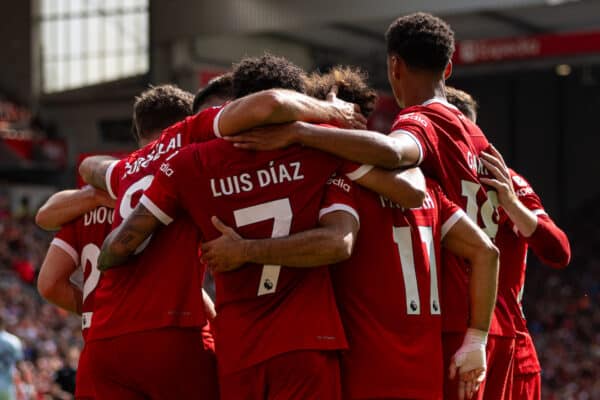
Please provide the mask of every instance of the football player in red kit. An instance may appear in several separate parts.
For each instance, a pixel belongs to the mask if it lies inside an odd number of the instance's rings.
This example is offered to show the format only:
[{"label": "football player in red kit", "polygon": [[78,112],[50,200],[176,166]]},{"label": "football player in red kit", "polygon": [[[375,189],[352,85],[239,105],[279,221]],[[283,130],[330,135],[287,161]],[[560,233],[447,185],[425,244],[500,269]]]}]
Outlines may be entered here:
[{"label": "football player in red kit", "polygon": [[[438,285],[441,272],[439,262],[442,242],[457,255],[467,258],[475,269],[489,273],[489,279],[477,281],[478,291],[485,292],[493,299],[497,266],[497,252],[489,239],[466,216],[457,206],[448,201],[437,184],[428,181],[428,193],[423,207],[407,210],[390,201],[371,192],[355,188],[343,177],[337,177],[328,183],[339,190],[332,192],[338,196],[326,198],[324,206],[332,204],[346,204],[359,212],[361,227],[354,255],[334,269],[333,282],[350,348],[342,357],[342,378],[344,398],[353,399],[387,398],[392,399],[417,398],[442,399],[443,363],[441,344],[441,312]],[[255,241],[242,240],[235,232],[219,223],[223,237],[203,245],[204,257],[213,268],[224,271],[268,255],[286,264],[305,253],[319,257],[320,243],[316,242],[302,246],[301,251],[296,244],[301,239],[295,234],[286,239]],[[364,110],[360,100],[368,99],[369,90],[359,73],[347,68],[335,68],[330,73],[315,79],[317,86],[326,85],[314,93],[327,93],[331,86],[338,86],[338,97],[346,100],[355,99]],[[489,319],[488,300],[474,306],[474,321],[485,321]],[[465,391],[471,394],[478,378],[476,372]]]},{"label": "football player in red kit", "polygon": [[[113,209],[105,206],[99,206],[76,219],[64,225],[56,235],[51,243],[41,268],[38,280],[38,290],[45,299],[68,311],[82,315],[82,334],[85,344],[92,319],[94,307],[94,292],[99,280],[100,272],[97,268],[97,257],[105,238],[111,230],[113,219]],[[87,346],[84,345],[80,355],[76,376],[75,399],[92,399],[96,398],[91,378],[89,356]],[[80,273],[82,277],[81,282],[73,282],[73,277]],[[86,188],[85,190],[98,190]]]},{"label": "football player in red kit", "polygon": [[[78,190],[67,190],[55,194],[41,207],[36,216],[36,222],[44,229],[60,228],[48,251],[38,279],[38,287],[41,294],[47,299],[65,309],[82,314],[82,333],[85,342],[88,338],[88,333],[93,319],[95,290],[100,278],[100,272],[97,268],[97,259],[102,243],[110,231],[113,221],[113,208],[115,203],[106,192],[88,186]],[[146,129],[159,130],[190,114],[192,99],[191,94],[169,86],[159,86],[150,89],[142,94],[136,101],[134,112],[137,121],[143,121]],[[92,373],[93,367],[90,361],[88,346],[84,346],[79,362],[76,386],[76,398],[87,399],[97,398],[92,381]],[[82,271],[74,276],[82,276],[81,289],[73,285],[73,272],[80,266]],[[142,110],[146,106],[152,106],[152,118]]]},{"label": "football player in red kit", "polygon": [[[498,296],[504,302],[514,321],[516,336],[515,351],[513,361],[513,372],[512,399],[541,399],[541,369],[532,339],[527,329],[521,302],[525,280],[527,252],[530,248],[546,264],[554,268],[564,268],[570,261],[570,247],[568,239],[563,231],[559,229],[546,212],[539,197],[525,179],[507,166],[499,152],[484,141],[480,139],[473,142],[483,148],[481,157],[491,176],[482,177],[482,182],[497,189],[500,208],[500,222],[496,243],[500,250],[500,274]],[[459,108],[467,118],[475,122],[477,117],[477,103],[469,94],[457,89],[447,87],[448,100]]]},{"label": "football player in red kit", "polygon": [[[319,219],[335,219],[342,222],[337,241],[322,252],[322,262],[337,261],[348,256],[358,225],[355,211],[347,207],[320,209],[326,182],[333,171],[342,169],[359,182],[374,174],[379,178],[378,170],[352,165],[317,151],[295,147],[282,151],[266,153],[252,153],[238,150],[225,141],[213,141],[203,144],[191,145],[163,163],[134,213],[107,239],[100,257],[100,265],[108,267],[119,264],[156,229],[161,221],[169,227],[189,214],[204,239],[214,239],[218,234],[211,221],[211,215],[216,215],[239,228],[250,237],[276,237],[314,227]],[[327,268],[323,267],[303,271],[286,268],[272,262],[264,265],[248,265],[234,273],[216,275],[218,317],[216,321],[217,349],[222,399],[251,398],[287,399],[319,398],[335,399],[340,397],[338,357],[335,351],[346,347],[346,342],[337,311]],[[271,57],[243,60],[234,71],[234,92],[237,97],[251,92],[264,80],[274,82],[282,79],[285,86],[302,79],[302,73],[287,61]],[[302,83],[295,90],[302,90]]]},{"label": "football player in red kit", "polygon": [[[210,399],[216,396],[216,377],[212,358],[198,339],[200,328],[206,325],[201,288],[204,271],[197,258],[198,237],[190,221],[182,220],[157,233],[154,241],[144,244],[144,249],[131,263],[130,267],[106,272],[99,282],[94,320],[89,334],[91,358],[94,364],[94,384],[100,396],[108,398],[136,398],[147,396],[154,398],[189,398],[200,395]],[[146,146],[117,162],[97,157],[85,160],[79,168],[84,180],[106,190],[117,199],[114,225],[118,225],[130,212],[162,163],[186,144],[249,128],[258,121],[262,123],[275,123],[298,118],[326,122],[333,121],[349,125],[356,122],[354,106],[340,102],[322,102],[291,92],[273,90],[259,93],[229,104],[223,108],[210,108],[171,127],[163,132],[139,130],[146,140]],[[172,252],[164,251],[163,243],[172,243],[178,247]],[[169,265],[168,274],[162,276],[164,265]],[[118,359],[113,356],[115,351],[124,356]],[[174,370],[171,365],[186,366]],[[148,363],[148,349],[153,351]]]},{"label": "football player in red kit", "polygon": [[[497,231],[496,192],[484,189],[478,175],[482,165],[471,140],[472,136],[483,135],[478,127],[467,119],[454,107],[445,101],[445,80],[451,73],[451,59],[454,49],[454,34],[444,21],[429,14],[417,13],[399,18],[391,24],[386,34],[388,53],[388,77],[396,100],[403,109],[394,123],[391,134],[374,139],[364,131],[337,129],[324,129],[301,123],[292,124],[293,129],[283,126],[247,133],[230,138],[239,148],[256,149],[271,149],[299,143],[359,162],[370,164],[378,161],[381,155],[363,151],[364,146],[374,140],[386,141],[397,150],[388,160],[390,168],[419,164],[425,174],[438,182],[449,199],[458,205],[493,239]],[[469,282],[487,279],[479,275],[481,271],[474,270],[463,260],[445,252],[442,282],[442,308],[446,310],[442,315],[444,330],[451,338],[444,351],[452,355],[446,368],[465,367],[470,370],[474,367],[486,370],[485,355],[480,350],[487,342],[488,331],[500,334],[508,325],[511,329],[510,317],[493,313],[496,300],[486,305],[492,320],[473,325],[470,303],[477,302],[481,304],[490,298],[487,293],[475,292]],[[456,379],[447,379],[445,397],[450,399],[458,395]],[[497,321],[503,318],[507,320],[503,325]]]}]

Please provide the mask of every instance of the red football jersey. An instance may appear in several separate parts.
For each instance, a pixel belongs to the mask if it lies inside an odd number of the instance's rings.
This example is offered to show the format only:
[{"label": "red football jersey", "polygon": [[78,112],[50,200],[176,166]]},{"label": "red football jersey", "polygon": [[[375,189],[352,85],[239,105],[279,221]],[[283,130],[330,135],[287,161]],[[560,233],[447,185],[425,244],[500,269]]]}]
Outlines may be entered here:
[{"label": "red football jersey", "polygon": [[372,192],[353,187],[341,177],[332,182],[344,188],[359,212],[361,226],[352,258],[331,269],[337,299],[350,347],[342,356],[342,381],[345,398],[419,398],[438,399],[442,397],[443,365],[441,335],[441,315],[439,282],[441,278],[440,262],[441,240],[452,226],[465,215],[459,207],[447,199],[438,184],[427,179],[427,195],[422,208],[405,210]]},{"label": "red football jersey", "polygon": [[[421,151],[420,165],[425,175],[437,180],[449,199],[461,207],[491,238],[495,237],[498,229],[497,196],[496,191],[486,191],[479,180],[479,174],[484,171],[483,166],[478,157],[479,152],[473,143],[471,137],[485,138],[478,126],[471,122],[455,107],[440,99],[432,99],[420,105],[406,108],[398,116],[392,127],[392,133],[407,133],[415,139]],[[447,312],[443,314],[444,332],[463,332],[468,328],[469,314],[469,266],[465,261],[456,257],[448,252],[444,251],[444,274],[442,280],[442,304]],[[514,329],[510,315],[501,307],[496,307],[490,329],[490,334],[514,336]]]},{"label": "red football jersey", "polygon": [[82,313],[82,334],[85,342],[93,315],[95,290],[100,278],[100,272],[97,268],[97,259],[104,240],[111,230],[114,210],[101,206],[64,225],[56,235],[51,244],[60,248],[70,255],[75,263],[80,267],[82,282],[75,282],[81,285],[83,294]]},{"label": "red football jersey", "polygon": [[[189,146],[163,165],[140,201],[165,224],[182,219],[188,214],[202,233],[203,239],[211,240],[221,236],[209,220],[214,214],[246,238],[278,237],[313,228],[317,225],[326,182],[332,173],[342,165],[342,161],[315,150],[294,146],[285,150],[265,152],[248,152],[237,149],[227,142],[217,140]],[[248,264],[233,272],[215,274],[217,317],[215,323],[216,349],[220,374],[227,374],[249,367],[282,353],[301,349],[328,350],[347,348],[346,341],[336,306],[327,266],[315,268],[287,268],[277,265]]]},{"label": "red football jersey", "polygon": [[[199,327],[205,325],[206,320],[201,292],[204,270],[197,256],[199,237],[193,224],[188,219],[180,219],[177,223],[159,230],[136,251],[137,256],[127,261],[125,265],[104,272],[97,289],[94,319],[89,335],[90,340],[116,336],[128,333],[170,326]],[[184,146],[196,141],[208,140],[215,137],[215,128],[218,124],[218,114],[222,108],[214,107],[190,117],[164,130],[160,137],[146,146],[134,152],[128,157],[114,163],[105,175],[109,193],[117,200],[113,227],[118,226],[135,208],[145,188],[149,186],[162,163]]]}]

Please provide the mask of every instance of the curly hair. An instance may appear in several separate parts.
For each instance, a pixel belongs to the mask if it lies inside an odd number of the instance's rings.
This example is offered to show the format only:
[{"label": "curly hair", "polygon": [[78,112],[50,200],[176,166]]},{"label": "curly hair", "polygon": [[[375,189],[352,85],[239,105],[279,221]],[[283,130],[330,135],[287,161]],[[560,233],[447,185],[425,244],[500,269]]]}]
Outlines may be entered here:
[{"label": "curly hair", "polygon": [[367,73],[358,67],[342,66],[335,66],[327,73],[321,74],[315,71],[306,78],[307,86],[307,94],[319,99],[324,99],[335,85],[337,88],[337,97],[345,101],[359,105],[362,114],[367,117],[372,113],[375,108],[377,100],[377,94],[375,90],[368,86],[368,78]]},{"label": "curly hair", "polygon": [[234,65],[233,72],[233,92],[234,98],[239,98],[259,91],[276,88],[288,89],[303,93],[305,93],[304,71],[299,67],[285,58],[276,56],[270,54],[266,54],[260,57],[250,57],[242,59],[238,64]]},{"label": "curly hair", "polygon": [[179,88],[175,85],[165,84],[166,85],[152,86],[135,98],[133,109],[133,133],[136,139],[146,139],[179,121],[192,114],[192,105],[194,97],[192,94]]},{"label": "curly hair", "polygon": [[206,103],[209,103],[209,99],[217,99],[230,100],[233,96],[233,76],[231,72],[226,73],[221,75],[210,80],[207,85],[196,93],[193,103],[192,110],[194,114],[204,107]]},{"label": "curly hair", "polygon": [[389,27],[385,35],[388,54],[395,54],[402,58],[406,63],[410,67],[439,72],[443,71],[453,55],[454,49],[454,33],[448,24],[439,18],[427,13],[418,12],[398,18]]},{"label": "curly hair", "polygon": [[469,94],[463,91],[450,86],[446,86],[446,95],[447,101],[451,104],[455,106],[469,119],[474,122],[476,119],[478,107],[478,104],[474,98]]}]

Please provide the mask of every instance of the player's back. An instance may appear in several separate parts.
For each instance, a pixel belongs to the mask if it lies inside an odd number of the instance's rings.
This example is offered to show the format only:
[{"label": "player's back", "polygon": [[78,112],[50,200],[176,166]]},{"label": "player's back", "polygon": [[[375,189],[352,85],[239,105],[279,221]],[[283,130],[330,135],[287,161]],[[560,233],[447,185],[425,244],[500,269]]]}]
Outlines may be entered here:
[{"label": "player's back", "polygon": [[93,316],[95,290],[100,278],[100,272],[97,267],[97,260],[104,240],[111,230],[113,221],[114,210],[101,205],[78,218],[64,225],[56,235],[51,244],[61,248],[70,255],[75,263],[80,269],[76,275],[82,282],[74,282],[81,286],[83,294],[82,313],[82,334],[85,341]]},{"label": "player's back", "polygon": [[[456,108],[443,100],[433,99],[425,103],[404,109],[396,120],[392,129],[408,132],[414,136],[422,150],[423,160],[420,165],[425,175],[435,178],[449,199],[461,207],[467,214],[490,238],[494,238],[498,230],[497,201],[496,191],[488,191],[479,181],[479,174],[485,170],[478,156],[481,142],[478,138],[475,146],[472,137],[485,139],[479,127],[461,114]],[[445,250],[443,256],[445,265],[443,278],[442,303],[448,312],[443,315],[444,330],[448,332],[462,332],[466,330],[469,316],[468,281],[468,265]],[[494,313],[490,333],[506,335],[515,335],[508,315]]]},{"label": "player's back", "polygon": [[388,200],[368,191],[353,187],[354,197],[361,221],[361,227],[353,255],[350,259],[334,267],[332,276],[342,319],[348,337],[350,348],[342,357],[343,387],[348,398],[398,397],[403,398],[440,398],[442,391],[442,359],[440,290],[438,283],[441,277],[440,252],[442,236],[457,219],[461,212],[443,196],[437,183],[427,178],[427,194],[422,208],[405,210]]},{"label": "player's back", "polygon": [[[266,238],[283,236],[316,227],[327,179],[342,164],[339,160],[317,151],[296,146],[284,150],[269,152],[249,152],[236,149],[228,142],[218,140],[212,142],[189,146],[160,170],[181,188],[187,186],[190,190],[179,190],[181,207],[189,212],[201,231],[205,240],[212,240],[220,235],[209,220],[214,214],[246,238]],[[216,303],[218,315],[216,322],[217,352],[221,372],[226,373],[245,368],[281,353],[304,349],[338,349],[346,345],[334,298],[327,266],[303,269],[269,265],[247,264],[235,272],[216,274]]]},{"label": "player's back", "polygon": [[[102,276],[96,292],[96,309],[89,339],[95,339],[118,336],[122,334],[171,326],[188,327],[200,327],[206,324],[201,290],[205,267],[199,262],[197,252],[199,237],[194,225],[187,219],[180,219],[170,226],[161,228],[138,248],[137,255],[118,268],[106,271]],[[212,121],[216,112],[216,108],[188,118],[166,129],[159,138],[114,164],[107,173],[106,179],[109,192],[117,199],[113,226],[118,226],[136,207],[144,191],[152,182],[161,164],[184,146],[203,136],[212,136]]]}]

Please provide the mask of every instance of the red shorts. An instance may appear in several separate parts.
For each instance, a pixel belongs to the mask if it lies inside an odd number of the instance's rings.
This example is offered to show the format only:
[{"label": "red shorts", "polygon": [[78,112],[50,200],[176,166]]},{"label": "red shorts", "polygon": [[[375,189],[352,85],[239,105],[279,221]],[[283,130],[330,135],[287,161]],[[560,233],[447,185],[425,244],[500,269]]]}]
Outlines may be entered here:
[{"label": "red shorts", "polygon": [[[512,393],[513,371],[513,363],[515,344],[515,338],[496,336],[489,336],[486,350],[487,356],[487,368],[486,377],[479,390],[477,396],[477,400],[510,400]],[[458,399],[458,379],[450,380],[448,374],[451,358],[460,347],[462,345],[464,334],[460,333],[443,333],[443,340],[444,364],[444,400]]]},{"label": "red shorts", "polygon": [[513,381],[512,400],[516,400],[524,399],[531,400],[541,400],[541,372],[527,374],[515,375],[514,374]]},{"label": "red shorts", "polygon": [[221,376],[219,380],[219,385],[221,389],[221,400],[303,400],[308,399],[337,400],[341,399],[341,388],[338,353],[334,351],[311,351],[303,350],[278,355],[254,366],[234,373]]},{"label": "red shorts", "polygon": [[218,384],[214,352],[204,346],[203,334],[200,329],[171,327],[160,329],[133,333],[112,338],[93,341],[88,343],[89,356],[93,367],[92,373],[94,388],[99,399],[124,400],[149,399],[211,399],[218,399]]},{"label": "red shorts", "polygon": [[88,346],[85,344],[80,354],[76,375],[75,398],[79,400],[91,400],[96,398],[91,374],[91,365],[89,359],[89,355]]}]

